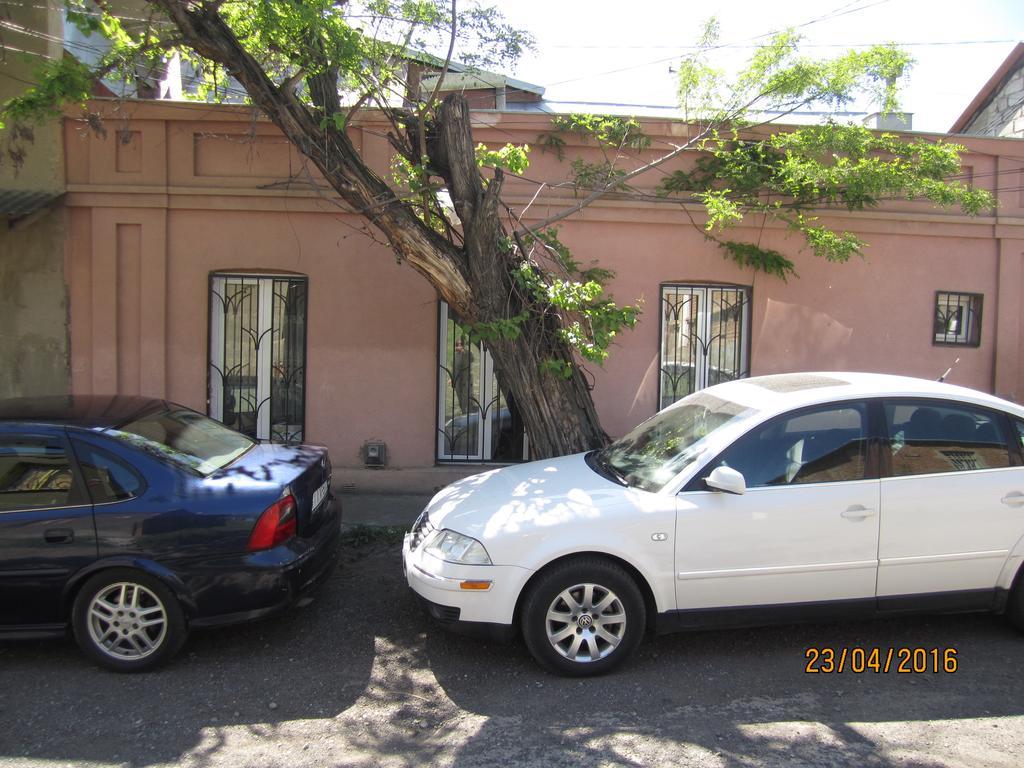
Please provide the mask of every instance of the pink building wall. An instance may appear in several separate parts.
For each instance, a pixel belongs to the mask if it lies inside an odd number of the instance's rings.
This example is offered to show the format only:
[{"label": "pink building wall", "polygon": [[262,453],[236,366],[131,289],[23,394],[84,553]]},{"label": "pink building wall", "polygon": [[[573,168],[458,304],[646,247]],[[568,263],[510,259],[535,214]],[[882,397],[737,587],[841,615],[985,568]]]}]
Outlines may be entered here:
[{"label": "pink building wall", "polygon": [[[283,271],[309,276],[306,440],[328,444],[336,467],[358,467],[362,443],[370,438],[388,442],[391,467],[408,469],[434,466],[437,400],[437,301],[433,288],[371,237],[360,217],[346,212],[326,191],[314,189],[301,157],[267,124],[246,108],[183,104],[98,102],[95,107],[107,113],[107,135],[100,137],[72,118],[65,122],[69,222],[66,245],[71,321],[72,391],[81,393],[120,392],[162,396],[205,412],[211,271]],[[620,301],[642,300],[645,311],[636,329],[621,336],[605,368],[594,370],[596,400],[606,431],[617,436],[657,410],[660,285],[673,282],[718,282],[752,286],[751,373],[814,369],[886,371],[935,378],[959,357],[949,381],[1024,399],[1024,333],[1019,297],[1024,293],[1024,165],[1012,140],[966,139],[972,152],[965,160],[976,184],[999,191],[999,215],[973,218],[914,202],[895,203],[878,212],[827,214],[826,221],[855,231],[870,243],[865,258],[835,265],[798,252],[800,243],[775,227],[738,232],[793,257],[800,278],[787,281],[734,266],[692,226],[677,204],[606,199],[560,225],[562,237],[580,262],[596,261],[618,273],[610,289]],[[984,294],[981,344],[978,348],[934,346],[931,341],[935,290]],[[494,144],[531,143],[549,126],[543,115],[480,113],[476,139]],[[571,200],[571,192],[513,180],[506,187],[506,200],[537,221]],[[374,125],[354,128],[351,137],[383,174],[391,152]],[[529,178],[563,182],[567,164],[534,149]],[[685,126],[653,121],[654,149],[676,139]],[[569,146],[569,157],[592,150]]]}]

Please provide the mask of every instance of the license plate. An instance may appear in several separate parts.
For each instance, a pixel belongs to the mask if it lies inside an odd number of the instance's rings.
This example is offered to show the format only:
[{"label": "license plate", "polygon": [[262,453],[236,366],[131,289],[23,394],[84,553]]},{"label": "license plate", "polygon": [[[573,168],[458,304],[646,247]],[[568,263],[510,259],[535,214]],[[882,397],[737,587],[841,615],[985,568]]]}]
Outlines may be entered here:
[{"label": "license plate", "polygon": [[329,491],[330,481],[328,480],[317,489],[313,495],[312,502],[312,510],[315,512],[325,499]]}]

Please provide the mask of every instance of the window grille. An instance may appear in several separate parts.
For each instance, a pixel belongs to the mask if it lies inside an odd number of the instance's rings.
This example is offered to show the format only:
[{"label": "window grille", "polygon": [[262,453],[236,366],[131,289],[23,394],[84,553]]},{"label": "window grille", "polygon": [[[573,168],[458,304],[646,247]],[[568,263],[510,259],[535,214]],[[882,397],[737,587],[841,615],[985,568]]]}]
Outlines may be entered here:
[{"label": "window grille", "polygon": [[490,354],[482,344],[471,341],[446,303],[441,301],[439,311],[439,327],[437,460],[447,462],[459,461],[474,462],[518,462],[528,458],[528,444],[522,420],[511,395],[505,391]]},{"label": "window grille", "polygon": [[663,285],[661,291],[661,342],[659,388],[659,408],[664,408],[692,392],[719,383],[749,376],[750,289],[745,287],[717,285]]},{"label": "window grille", "polygon": [[211,311],[208,415],[258,440],[282,443],[296,443],[304,440],[306,349],[308,302],[308,281],[305,277],[232,274],[214,274],[211,279]]},{"label": "window grille", "polygon": [[940,291],[936,293],[933,344],[949,345],[980,346],[982,298],[981,294],[951,292]]}]

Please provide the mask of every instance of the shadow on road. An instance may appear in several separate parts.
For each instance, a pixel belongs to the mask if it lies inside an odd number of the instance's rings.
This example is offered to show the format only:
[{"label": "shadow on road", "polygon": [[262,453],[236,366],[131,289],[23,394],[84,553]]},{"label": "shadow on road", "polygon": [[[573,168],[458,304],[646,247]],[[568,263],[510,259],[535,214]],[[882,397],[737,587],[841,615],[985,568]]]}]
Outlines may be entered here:
[{"label": "shadow on road", "polygon": [[[999,725],[986,719],[1024,715],[1024,704],[1019,697],[1019,671],[1024,663],[1024,640],[998,618],[985,615],[961,615],[680,634],[648,639],[625,669],[605,677],[583,681],[540,675],[522,645],[502,649],[431,632],[426,655],[440,685],[460,709],[486,716],[486,724],[460,751],[453,765],[480,765],[497,748],[513,762],[535,759],[547,766],[608,762],[618,765],[649,765],[668,755],[727,766],[831,764],[844,765],[946,765],[946,760],[901,757],[892,745],[905,737],[909,748],[921,750],[921,731],[930,731],[928,749],[951,758],[957,753],[958,734],[943,722],[983,719],[995,742]],[[807,648],[955,648],[959,667],[955,673],[806,673]],[[913,736],[901,735],[907,722],[922,724]],[[975,753],[965,764],[988,764]],[[491,690],[498,685],[504,695],[494,696]]]},{"label": "shadow on road", "polygon": [[[626,667],[607,677],[582,681],[548,676],[533,663],[521,643],[497,645],[447,634],[429,622],[404,584],[397,545],[372,544],[346,554],[342,566],[309,607],[258,624],[194,635],[174,663],[155,673],[127,676],[104,672],[84,662],[71,642],[0,643],[0,751],[0,760],[25,756],[62,763],[119,763],[131,766],[181,762],[190,766],[305,765],[605,765],[699,764],[733,766],[814,764],[859,765],[1016,765],[1024,731],[1019,720],[997,720],[1024,715],[1019,670],[1024,667],[1024,641],[997,618],[982,614],[698,633],[648,639]],[[805,674],[806,648],[892,647],[956,648],[959,670],[952,674]]]},{"label": "shadow on road", "polygon": [[[0,722],[18,725],[0,730],[0,757],[25,755],[77,764],[88,761],[136,764],[174,761],[200,744],[203,730],[238,724],[265,732],[286,721],[332,717],[349,708],[365,689],[375,654],[373,635],[364,626],[385,620],[383,608],[357,587],[357,571],[350,557],[343,557],[342,566],[316,594],[312,604],[254,624],[193,633],[176,659],[156,672],[133,675],[114,674],[90,665],[78,652],[73,640],[0,643]],[[216,745],[204,743],[202,751],[216,751]]]}]

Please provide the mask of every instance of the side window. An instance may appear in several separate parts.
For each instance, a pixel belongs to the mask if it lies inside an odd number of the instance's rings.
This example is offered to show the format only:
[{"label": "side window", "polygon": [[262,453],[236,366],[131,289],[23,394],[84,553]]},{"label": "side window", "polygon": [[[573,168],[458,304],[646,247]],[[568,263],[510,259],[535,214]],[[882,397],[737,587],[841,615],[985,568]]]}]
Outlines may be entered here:
[{"label": "side window", "polygon": [[1,437],[0,442],[0,512],[17,510],[38,509],[67,506],[76,503],[73,472],[62,444],[57,438],[36,437]]},{"label": "side window", "polygon": [[983,410],[941,401],[886,402],[885,413],[892,458],[892,474],[898,476],[980,470],[1010,466],[1010,459],[1000,419]]},{"label": "side window", "polygon": [[1024,452],[1024,421],[1017,420],[1015,421],[1017,436],[1018,444],[1018,448]]},{"label": "side window", "polygon": [[106,503],[126,500],[141,494],[144,489],[143,482],[139,475],[123,462],[106,452],[75,440],[74,449],[93,503]]},{"label": "side window", "polygon": [[755,487],[859,480],[865,477],[866,449],[866,406],[860,403],[831,406],[799,413],[775,420],[750,432],[725,451],[714,466],[728,466],[743,474],[748,487]]}]

